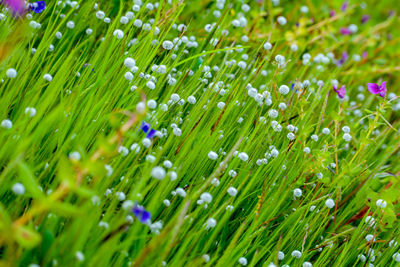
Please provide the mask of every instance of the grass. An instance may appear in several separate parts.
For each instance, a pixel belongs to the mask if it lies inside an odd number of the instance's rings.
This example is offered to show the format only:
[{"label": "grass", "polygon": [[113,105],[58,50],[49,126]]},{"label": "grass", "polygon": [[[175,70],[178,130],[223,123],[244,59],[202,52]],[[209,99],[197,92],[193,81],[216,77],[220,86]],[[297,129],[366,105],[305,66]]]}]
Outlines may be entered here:
[{"label": "grass", "polygon": [[[75,5],[68,1],[50,2],[42,13],[16,18],[0,8],[0,136],[0,264],[7,266],[270,266],[286,264],[292,266],[328,266],[398,266],[399,239],[400,189],[399,89],[398,14],[388,15],[397,5],[396,0],[351,2],[345,11],[340,11],[342,1],[281,1],[249,2],[250,11],[242,12],[243,1],[226,3],[221,10],[213,1],[160,1],[154,10],[145,9],[151,2],[146,0],[126,25],[120,22],[134,4],[129,1],[103,1],[96,4],[90,0]],[[388,94],[383,98],[368,92],[366,83],[379,83],[387,81]],[[151,213],[151,220],[144,223],[131,212],[138,204]],[[336,83],[346,86],[346,99],[340,100],[331,86]],[[141,128],[143,121],[159,132],[148,140]],[[349,35],[340,35],[340,29],[356,23],[357,31]],[[134,58],[137,68],[130,70],[123,64],[127,57]],[[245,16],[247,23],[244,27],[235,27],[231,21]],[[344,125],[350,128],[351,140],[344,140]],[[173,50],[163,49],[163,41],[173,41]],[[167,174],[152,174],[155,166],[161,166]],[[16,78],[9,78],[7,72],[11,67],[17,71]],[[110,22],[95,17],[101,9]],[[345,51],[349,56],[342,65],[337,64]],[[360,23],[363,14],[372,16],[367,23]],[[281,93],[282,84],[290,88],[288,95]],[[279,25],[278,16],[287,18],[287,24]],[[230,186],[237,190],[235,197],[228,194]],[[123,39],[115,36],[117,28],[123,31]],[[129,71],[134,75],[130,82],[124,75]],[[303,4],[309,8],[307,13],[299,12]],[[377,200],[387,203],[385,208],[378,207]],[[300,259],[292,256],[296,250],[302,253]],[[263,48],[266,41],[272,44],[271,50]],[[216,160],[210,159],[210,150],[217,154]],[[276,55],[284,56],[284,62],[277,62]],[[67,28],[68,21],[74,21],[74,28]],[[301,189],[301,196],[294,196],[295,189]],[[51,81],[44,79],[45,74],[51,74]],[[7,127],[6,118],[12,122],[12,127]],[[311,60],[303,60],[308,52]]]}]

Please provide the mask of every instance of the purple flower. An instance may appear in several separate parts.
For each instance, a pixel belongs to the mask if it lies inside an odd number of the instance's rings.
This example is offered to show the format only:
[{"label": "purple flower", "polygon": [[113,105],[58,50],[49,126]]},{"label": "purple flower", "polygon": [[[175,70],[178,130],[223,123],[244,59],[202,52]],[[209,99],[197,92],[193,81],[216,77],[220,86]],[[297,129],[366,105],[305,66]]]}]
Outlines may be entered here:
[{"label": "purple flower", "polygon": [[337,94],[340,99],[343,99],[345,96],[345,92],[346,94],[345,86],[343,86],[345,85],[341,86],[338,90],[337,87],[333,85],[333,88],[334,90]]},{"label": "purple flower", "polygon": [[329,13],[329,16],[332,17],[336,15],[336,14],[335,10],[331,10]]},{"label": "purple flower", "polygon": [[368,52],[367,51],[363,51],[362,54],[362,56],[364,59],[368,57]]},{"label": "purple flower", "polygon": [[[83,68],[87,68],[85,67],[91,66],[89,63],[85,63],[83,66]],[[92,72],[96,73],[95,72],[94,67],[93,69],[92,67]]]},{"label": "purple flower", "polygon": [[337,63],[338,66],[342,66],[344,63],[348,58],[348,54],[346,51],[342,53],[342,57]]},{"label": "purple flower", "polygon": [[342,4],[341,9],[341,11],[344,12],[347,10],[349,2],[348,4],[348,1],[346,1]]},{"label": "purple flower", "polygon": [[351,31],[347,28],[341,28],[340,31],[342,35],[350,35],[351,33]]},{"label": "purple flower", "polygon": [[10,9],[14,16],[15,15],[22,15],[25,11],[25,4],[24,0],[3,0],[5,1],[0,1],[0,3],[4,3]]},{"label": "purple flower", "polygon": [[140,127],[142,131],[146,133],[148,132],[150,128],[150,124],[145,122],[142,122],[141,127]]},{"label": "purple flower", "polygon": [[386,81],[385,81],[379,86],[378,84],[374,83],[367,83],[368,89],[370,93],[374,94],[378,94],[382,97],[385,97],[387,92],[386,83]]},{"label": "purple flower", "polygon": [[361,23],[366,23],[368,20],[369,22],[370,16],[366,14],[364,15],[363,15],[361,19]]},{"label": "purple flower", "polygon": [[135,204],[135,205],[132,209],[132,211],[134,215],[141,223],[145,224],[149,222],[150,222],[151,218],[151,213],[145,210],[146,209],[142,206]]},{"label": "purple flower", "polygon": [[342,53],[342,60],[345,61],[348,59],[348,54],[346,51]]},{"label": "purple flower", "polygon": [[154,137],[157,131],[156,130],[152,128],[150,130],[150,124],[146,122],[142,122],[140,129],[144,132],[148,134],[147,135],[146,137],[150,139]]},{"label": "purple flower", "polygon": [[157,131],[156,130],[152,128],[152,130],[151,128],[149,132],[148,132],[146,137],[150,139],[154,137],[154,136]]},{"label": "purple flower", "polygon": [[32,4],[30,4],[30,10],[36,13],[40,13],[44,11],[46,7],[45,1],[38,1]]}]

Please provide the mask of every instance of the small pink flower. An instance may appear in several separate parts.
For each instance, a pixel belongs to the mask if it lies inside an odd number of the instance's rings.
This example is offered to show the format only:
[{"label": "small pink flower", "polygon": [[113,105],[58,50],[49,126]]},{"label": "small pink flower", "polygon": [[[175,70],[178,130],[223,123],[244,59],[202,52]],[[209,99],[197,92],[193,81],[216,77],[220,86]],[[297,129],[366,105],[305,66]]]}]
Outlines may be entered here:
[{"label": "small pink flower", "polygon": [[348,54],[346,51],[342,53],[342,57],[341,58],[337,63],[338,66],[342,66],[348,58]]},{"label": "small pink flower", "polygon": [[367,83],[368,89],[370,93],[374,94],[378,94],[382,97],[385,97],[387,92],[386,83],[386,81],[385,81],[379,86],[378,84],[374,83]]},{"label": "small pink flower", "polygon": [[344,12],[347,10],[349,3],[350,2],[346,1],[342,4],[341,9],[341,11]]},{"label": "small pink flower", "polygon": [[343,99],[345,96],[346,91],[345,89],[345,85],[341,86],[338,90],[336,86],[333,86],[334,91],[335,91],[340,99]]},{"label": "small pink flower", "polygon": [[363,24],[369,21],[370,17],[368,14],[364,14],[366,15],[363,15],[361,19],[361,23],[363,23]]},{"label": "small pink flower", "polygon": [[5,4],[11,11],[14,15],[22,15],[25,11],[25,2],[22,0],[4,0]]},{"label": "small pink flower", "polygon": [[341,28],[340,31],[342,35],[350,35],[351,33],[351,31],[347,28]]}]

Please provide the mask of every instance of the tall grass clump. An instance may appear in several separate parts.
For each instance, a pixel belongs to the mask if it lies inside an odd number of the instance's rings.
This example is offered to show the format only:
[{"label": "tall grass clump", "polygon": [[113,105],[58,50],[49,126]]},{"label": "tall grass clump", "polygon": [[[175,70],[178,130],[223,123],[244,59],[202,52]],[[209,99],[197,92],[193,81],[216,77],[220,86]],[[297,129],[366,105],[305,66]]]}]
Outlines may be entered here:
[{"label": "tall grass clump", "polygon": [[26,3],[20,0],[3,0],[0,9],[0,266],[289,266],[400,266],[400,131],[399,67],[400,54],[398,0],[366,1],[290,1],[286,0],[244,1],[173,0],[151,1],[41,1]]}]

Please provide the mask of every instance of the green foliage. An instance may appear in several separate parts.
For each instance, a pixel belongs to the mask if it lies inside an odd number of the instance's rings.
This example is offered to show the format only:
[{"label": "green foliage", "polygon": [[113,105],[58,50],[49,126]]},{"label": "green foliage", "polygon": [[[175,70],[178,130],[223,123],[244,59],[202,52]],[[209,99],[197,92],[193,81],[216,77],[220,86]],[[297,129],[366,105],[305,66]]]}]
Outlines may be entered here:
[{"label": "green foliage", "polygon": [[[158,1],[158,7],[148,11],[147,0],[126,24],[120,22],[132,9],[132,1],[103,1],[95,5],[95,1],[80,1],[76,7],[68,1],[48,1],[44,13],[15,18],[0,6],[0,121],[10,119],[13,127],[0,127],[0,265],[9,266],[154,266],[237,266],[243,256],[249,266],[291,265],[302,266],[307,261],[316,266],[363,266],[370,263],[376,266],[395,266],[399,239],[400,190],[399,91],[398,13],[388,17],[388,12],[398,4],[395,0],[350,2],[347,11],[340,11],[341,1],[307,1],[308,12],[302,11],[299,1],[240,1],[226,2],[222,9],[213,1],[172,1]],[[387,81],[388,95],[384,98],[368,93],[366,83]],[[144,224],[131,212],[134,205],[141,205],[152,214],[151,222]],[[140,127],[145,120],[159,133],[147,140]],[[334,80],[346,87],[346,99],[340,101],[332,87]],[[341,35],[339,30],[352,24],[358,25],[357,31],[349,35]],[[157,165],[164,168],[166,175],[157,180],[152,172]],[[123,66],[127,57],[134,58],[137,70]],[[213,197],[210,203],[198,202],[206,191]],[[111,23],[95,17],[98,10],[104,11]],[[233,21],[246,17],[245,27],[234,27]],[[173,50],[164,49],[163,42],[175,40]],[[343,126],[350,127],[351,140],[345,140]],[[17,71],[17,78],[9,78],[6,73],[11,67]],[[287,95],[279,93],[281,84],[291,88]],[[359,22],[365,13],[372,16],[365,24]],[[299,259],[290,255],[295,249],[303,253]],[[283,15],[288,21],[284,26],[276,22]],[[113,33],[120,28],[125,35],[120,39]],[[234,197],[227,193],[231,186],[238,191]],[[134,19],[139,19],[148,26],[137,27]],[[338,66],[344,51],[350,57]],[[219,156],[213,161],[208,156],[211,150]],[[252,7],[247,13],[242,8],[244,2]],[[285,57],[285,63],[278,63],[277,54]],[[311,61],[303,62],[305,53],[310,53]],[[75,21],[74,29],[67,28],[68,21]],[[272,50],[263,48],[266,41],[272,44]],[[301,189],[301,196],[294,197],[294,189]],[[335,205],[330,209],[326,203],[331,198]],[[328,62],[317,62],[318,53]],[[149,100],[156,100],[156,108],[152,109]],[[51,82],[42,77],[46,74],[53,76]],[[28,108],[35,108],[35,114],[31,117]],[[33,30],[32,21],[42,26]],[[378,207],[379,201],[385,201],[386,207]],[[256,89],[256,96],[251,96],[250,89]],[[271,116],[271,110],[276,110],[278,117]],[[370,233],[376,240],[365,240]],[[132,81],[124,76],[131,71]],[[286,255],[278,261],[280,251]],[[155,89],[147,84],[153,80]],[[292,131],[293,141],[287,136]]]}]

